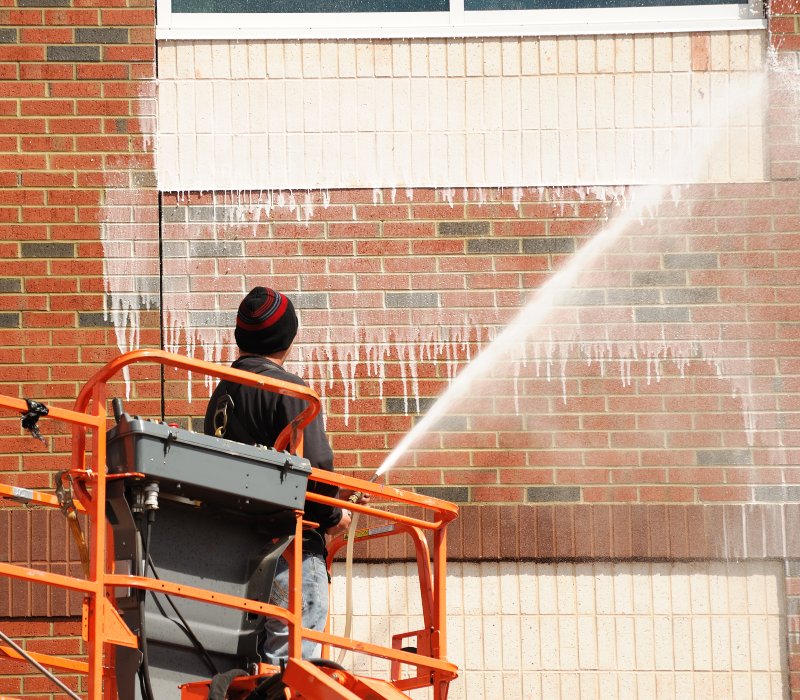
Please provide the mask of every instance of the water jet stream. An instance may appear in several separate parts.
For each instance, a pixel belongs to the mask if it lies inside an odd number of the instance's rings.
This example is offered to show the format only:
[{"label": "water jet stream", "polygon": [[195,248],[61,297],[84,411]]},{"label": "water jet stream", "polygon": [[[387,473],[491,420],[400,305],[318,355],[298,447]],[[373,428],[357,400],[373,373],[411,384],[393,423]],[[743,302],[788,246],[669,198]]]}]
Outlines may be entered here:
[{"label": "water jet stream", "polygon": [[[618,239],[632,221],[649,219],[656,215],[668,189],[674,186],[674,182],[659,182],[630,189],[630,197],[624,210],[595,235],[568,260],[567,264],[544,283],[508,326],[465,367],[423,417],[390,453],[376,472],[375,478],[381,477],[394,467],[413,444],[429,431],[457,400],[462,397],[474,380],[488,373],[502,355],[523,341],[542,324],[547,315],[558,302],[559,294],[572,286],[578,274]],[[761,79],[743,85],[732,104],[717,105],[722,113],[713,115],[710,123],[720,125],[750,105],[754,97],[761,94],[765,84],[765,75]],[[700,149],[684,155],[688,170],[700,169],[710,162],[716,137],[704,140]],[[692,182],[697,178],[690,177],[685,181]]]},{"label": "water jet stream", "polygon": [[628,207],[574,254],[570,258],[567,264],[546,281],[503,331],[469,363],[435,402],[424,416],[390,453],[376,472],[374,479],[383,476],[397,464],[405,452],[431,428],[468,389],[473,381],[488,372],[502,355],[524,340],[539,326],[557,303],[560,294],[571,287],[579,273],[584,270],[624,232],[632,220],[645,218],[649,211],[655,210],[662,201],[666,186],[658,184],[634,190]]}]

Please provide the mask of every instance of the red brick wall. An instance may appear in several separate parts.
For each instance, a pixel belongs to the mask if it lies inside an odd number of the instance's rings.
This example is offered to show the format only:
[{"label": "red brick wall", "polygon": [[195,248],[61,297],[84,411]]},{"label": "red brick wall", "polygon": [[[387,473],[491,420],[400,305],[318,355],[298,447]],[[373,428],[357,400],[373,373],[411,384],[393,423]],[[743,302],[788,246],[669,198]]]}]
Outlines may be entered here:
[{"label": "red brick wall", "polygon": [[[80,387],[98,366],[117,353],[117,335],[103,312],[106,307],[104,270],[109,264],[103,241],[120,228],[157,238],[157,199],[153,169],[155,70],[153,3],[122,0],[3,0],[0,4],[0,322],[0,393],[14,397],[27,397],[70,408]],[[80,657],[80,600],[40,586],[5,579],[0,584],[0,628],[30,651]],[[62,573],[81,570],[62,515],[56,511],[28,510],[5,500],[0,515],[0,558]],[[41,421],[46,445],[22,434],[18,418],[4,411],[0,423],[0,479],[7,484],[32,488],[52,488],[53,470],[67,468],[68,443],[65,426],[53,421]],[[0,695],[50,697],[55,687],[27,664],[2,659],[0,663]],[[158,345],[159,332],[155,313],[143,320],[155,333],[142,332],[142,344]],[[68,673],[61,677],[72,688],[79,689],[80,677]]]},{"label": "red brick wall", "polygon": [[[463,511],[451,531],[450,554],[453,559],[576,559],[655,560],[785,558],[791,567],[800,553],[795,534],[800,523],[797,410],[800,386],[798,315],[800,184],[793,180],[749,185],[703,185],[668,191],[666,200],[636,218],[545,315],[546,337],[534,335],[536,341],[576,338],[555,353],[548,371],[547,351],[529,344],[527,368],[500,361],[492,377],[458,400],[441,427],[431,432],[386,478],[389,482],[458,501]],[[237,271],[232,281],[268,279],[295,298],[303,320],[299,343],[307,359],[326,337],[343,338],[354,307],[363,334],[353,382],[336,343],[311,376],[334,376],[333,386],[326,385],[328,424],[340,468],[369,476],[415,424],[417,398],[423,415],[448,385],[448,360],[457,354],[462,365],[487,339],[491,324],[511,320],[529,290],[549,279],[624,209],[590,191],[460,192],[452,203],[442,192],[338,192],[326,208],[320,195],[312,195],[315,210],[308,222],[285,220],[298,214],[280,207],[261,220],[246,206],[234,217],[230,195],[164,196],[164,240],[169,250],[192,252],[201,271],[216,258]],[[475,321],[464,347],[414,348],[418,384],[409,381],[408,348],[391,336],[459,322],[463,313]],[[219,298],[221,308],[234,308],[241,294],[199,286],[176,306],[201,315]],[[192,403],[185,400],[185,377],[168,393],[167,414],[191,416],[202,412],[204,387],[195,384]],[[375,328],[387,330],[384,378],[369,367]],[[394,543],[380,542],[361,555],[379,558],[407,557],[408,551]],[[625,362],[625,340],[633,340],[638,356]],[[797,645],[790,597],[789,646]],[[225,328],[208,310],[209,328]],[[636,194],[626,190],[614,193],[629,202]]]},{"label": "red brick wall", "polygon": [[[83,658],[84,645],[80,637],[80,622],[75,620],[62,621],[50,619],[26,619],[13,621],[2,619],[2,631],[28,652],[80,659]],[[32,675],[30,666],[27,662],[4,659],[0,664],[0,694],[9,697],[23,696],[28,697],[51,698],[54,690],[52,682],[40,674]],[[85,681],[80,674],[58,672],[58,679],[74,692],[86,691]]]},{"label": "red brick wall", "polygon": [[[797,93],[783,73],[772,74],[770,134],[772,182],[756,185],[691,187],[634,222],[630,231],[581,280],[582,297],[563,300],[548,323],[565,337],[578,325],[583,335],[548,371],[541,355],[523,372],[513,365],[467,400],[388,479],[460,502],[464,509],[451,537],[454,558],[786,558],[792,685],[798,697],[796,610],[800,375],[797,288],[800,242]],[[160,346],[158,204],[153,173],[154,43],[152,3],[120,0],[0,0],[0,256],[0,392],[69,407],[85,379],[123,345]],[[450,373],[511,318],[529,290],[541,285],[620,208],[613,201],[579,190],[471,193],[452,202],[440,192],[384,193],[376,205],[372,192],[332,192],[330,207],[319,194],[309,223],[279,209],[253,230],[205,219],[210,197],[164,198],[163,245],[183,245],[213,232],[242,253],[221,255],[232,271],[220,280],[213,249],[179,274],[196,282],[187,296],[198,311],[212,297],[233,310],[243,282],[268,281],[299,297],[321,293],[346,324],[356,307],[359,323],[374,328],[436,327],[452,308],[475,322],[464,343],[435,349],[429,358],[416,346],[416,384],[407,375],[408,348],[387,342],[385,381],[375,377],[366,352],[358,358],[356,380],[348,385],[333,362],[335,385],[326,388],[328,424],[341,467],[368,476],[414,424],[418,397],[422,414],[449,383]],[[20,583],[0,583],[1,628],[33,649],[77,655],[76,603]],[[58,513],[43,514],[6,502],[0,513],[0,560],[22,561],[56,571],[75,570],[76,558]],[[63,426],[46,422],[46,445],[21,434],[17,415],[0,421],[0,475],[4,483],[48,489],[69,448]],[[606,330],[653,343],[664,326],[672,333],[663,347],[703,339],[686,364],[662,356],[658,382],[650,374],[654,363],[639,355],[626,374],[620,358],[599,362]],[[787,1],[772,3],[771,40],[784,71],[797,66],[798,7]],[[202,413],[203,385],[196,383],[189,403],[185,378],[167,377],[166,414],[185,421]],[[162,413],[159,372],[144,369],[132,384],[131,410],[156,417]],[[20,679],[21,665],[0,660],[0,694],[47,693],[37,680]],[[331,314],[310,304],[301,309],[305,346],[324,341]],[[475,416],[488,393],[499,387],[495,404]],[[375,549],[373,556],[404,556],[404,552]],[[522,391],[522,419],[512,397]],[[750,379],[747,406],[739,388]],[[385,290],[398,295],[387,308]]]},{"label": "red brick wall", "polygon": [[796,88],[796,81],[799,69],[798,57],[800,50],[800,4],[795,0],[775,0],[769,3],[769,20],[772,69],[770,75],[769,138],[771,173],[774,179],[797,179],[800,175],[800,133],[798,125],[800,121],[800,97]]},{"label": "red brick wall", "polygon": [[[392,483],[414,486],[462,503],[772,503],[795,499],[798,426],[789,415],[797,401],[796,281],[798,273],[797,183],[686,187],[653,208],[657,214],[634,219],[598,259],[579,272],[549,310],[544,300],[531,311],[542,327],[526,329],[523,363],[501,353],[488,378],[483,376],[445,413],[446,424],[429,432],[390,475]],[[340,466],[371,474],[449,384],[448,355],[460,355],[461,364],[514,316],[530,290],[552,276],[622,209],[587,192],[513,193],[485,193],[486,203],[446,201],[441,193],[415,191],[413,195],[382,193],[387,205],[372,204],[372,197],[339,192],[327,210],[319,203],[309,223],[261,222],[230,223],[209,195],[178,203],[166,196],[164,237],[170,249],[199,253],[198,228],[208,235],[198,265],[222,259],[238,273],[225,279],[236,286],[266,279],[294,297],[302,318],[295,359],[304,354],[312,377],[334,378],[333,386],[317,383],[328,399],[328,426]],[[218,327],[213,304],[233,310],[242,294],[196,285],[192,295],[175,295],[198,323],[205,312],[212,320],[199,333]],[[467,341],[426,346],[427,335],[464,323]],[[202,414],[203,386],[196,386],[192,404],[168,400],[169,415]],[[344,359],[354,307],[360,332],[357,358]],[[372,368],[369,357],[378,348],[386,376]],[[230,350],[230,327],[219,327]],[[635,202],[637,192],[618,193]]]}]

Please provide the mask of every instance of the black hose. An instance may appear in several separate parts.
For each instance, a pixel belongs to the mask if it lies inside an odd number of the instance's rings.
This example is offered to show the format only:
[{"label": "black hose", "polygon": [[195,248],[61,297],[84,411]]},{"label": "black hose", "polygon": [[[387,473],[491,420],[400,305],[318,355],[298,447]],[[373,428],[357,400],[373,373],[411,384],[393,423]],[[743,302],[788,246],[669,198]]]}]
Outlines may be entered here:
[{"label": "black hose", "polygon": [[[219,670],[210,655],[197,637],[193,632],[191,628],[172,599],[168,594],[161,593],[170,605],[175,613],[179,617],[180,622],[170,618],[159,601],[154,591],[152,597],[154,602],[163,616],[176,624],[184,633],[195,648],[200,654],[203,660],[206,664],[210,672],[214,675],[218,674]],[[147,561],[155,579],[161,580],[152,559],[148,554]]]},{"label": "black hose", "polygon": [[[152,689],[149,670],[149,661],[145,611],[146,589],[140,589],[139,603],[140,623],[139,647],[142,654],[142,659],[139,669],[139,677],[143,700],[156,700]],[[162,616],[174,622],[183,632],[198,652],[212,675],[218,675],[219,671],[213,660],[193,631],[169,595],[163,594],[179,619],[180,623],[169,616],[160,602],[155,592],[152,592],[152,599]],[[155,579],[161,580],[150,554],[152,527],[155,517],[155,510],[150,509],[147,513],[142,523],[143,535],[143,549],[142,556],[145,576],[149,567]]]},{"label": "black hose", "polygon": [[[155,700],[150,678],[148,647],[146,628],[146,616],[145,611],[146,589],[140,589],[139,604],[140,626],[139,643],[142,659],[139,669],[140,684],[144,700]],[[149,510],[142,526],[144,530],[143,561],[147,562],[149,558],[150,539],[155,512],[154,510]]]},{"label": "black hose", "polygon": [[282,673],[277,673],[264,679],[246,696],[245,700],[282,700],[285,696],[285,685],[282,680]]},{"label": "black hose", "polygon": [[209,687],[208,700],[226,700],[227,696],[227,692],[232,682],[237,678],[247,676],[247,672],[241,669],[232,669],[223,673],[216,674],[212,679]]}]

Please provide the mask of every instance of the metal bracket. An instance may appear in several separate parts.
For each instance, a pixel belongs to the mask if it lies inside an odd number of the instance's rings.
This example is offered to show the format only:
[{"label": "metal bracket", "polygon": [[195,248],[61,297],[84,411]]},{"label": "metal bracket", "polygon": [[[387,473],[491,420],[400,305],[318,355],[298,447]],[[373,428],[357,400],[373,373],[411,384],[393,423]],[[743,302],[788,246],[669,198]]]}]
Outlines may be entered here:
[{"label": "metal bracket", "polygon": [[[90,574],[90,564],[88,547],[77,516],[77,510],[72,495],[72,477],[70,473],[65,471],[58,471],[55,475],[55,493],[60,507],[68,522],[77,546],[84,574],[88,578]],[[65,487],[65,478],[68,483]]]}]

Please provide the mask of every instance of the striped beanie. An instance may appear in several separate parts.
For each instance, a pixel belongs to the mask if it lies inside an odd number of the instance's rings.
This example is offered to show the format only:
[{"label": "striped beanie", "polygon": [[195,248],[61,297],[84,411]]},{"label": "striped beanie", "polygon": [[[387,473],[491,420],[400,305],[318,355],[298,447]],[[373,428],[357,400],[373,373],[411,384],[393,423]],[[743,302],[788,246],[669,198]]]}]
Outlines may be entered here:
[{"label": "striped beanie", "polygon": [[235,339],[238,346],[242,351],[261,355],[267,355],[282,351],[290,347],[296,335],[298,327],[298,319],[292,303],[288,297],[273,289],[258,286],[251,290],[239,305],[235,331]]}]

